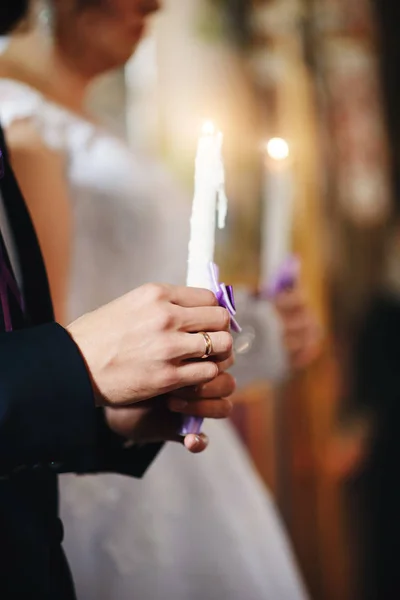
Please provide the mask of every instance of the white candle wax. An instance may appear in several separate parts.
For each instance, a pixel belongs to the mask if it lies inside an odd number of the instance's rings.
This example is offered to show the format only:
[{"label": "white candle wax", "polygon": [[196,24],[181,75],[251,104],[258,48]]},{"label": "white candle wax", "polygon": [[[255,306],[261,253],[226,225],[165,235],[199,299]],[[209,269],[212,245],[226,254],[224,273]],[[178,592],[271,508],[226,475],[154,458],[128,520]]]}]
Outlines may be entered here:
[{"label": "white candle wax", "polygon": [[195,189],[192,210],[189,247],[187,281],[187,286],[213,289],[209,265],[214,260],[216,219],[218,210],[218,225],[221,229],[224,225],[227,207],[227,202],[224,187],[224,171],[222,159],[222,146],[223,138],[221,133],[215,132],[211,123],[206,123],[198,143],[195,170]]},{"label": "white candle wax", "polygon": [[265,176],[263,196],[261,279],[261,285],[267,285],[285,260],[291,252],[294,189],[292,169],[289,158],[289,150],[285,140],[270,140],[276,143],[270,146],[265,162]]}]

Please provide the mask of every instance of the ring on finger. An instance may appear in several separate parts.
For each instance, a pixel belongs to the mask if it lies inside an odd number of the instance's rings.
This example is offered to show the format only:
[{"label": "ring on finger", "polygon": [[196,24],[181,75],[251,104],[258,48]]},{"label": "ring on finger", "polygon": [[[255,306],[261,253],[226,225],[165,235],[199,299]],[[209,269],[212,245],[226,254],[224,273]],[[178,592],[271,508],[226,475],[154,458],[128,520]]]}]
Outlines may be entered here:
[{"label": "ring on finger", "polygon": [[203,336],[205,343],[205,351],[201,359],[205,359],[209,357],[213,352],[213,346],[211,338],[209,334],[205,332],[199,332],[199,334]]}]

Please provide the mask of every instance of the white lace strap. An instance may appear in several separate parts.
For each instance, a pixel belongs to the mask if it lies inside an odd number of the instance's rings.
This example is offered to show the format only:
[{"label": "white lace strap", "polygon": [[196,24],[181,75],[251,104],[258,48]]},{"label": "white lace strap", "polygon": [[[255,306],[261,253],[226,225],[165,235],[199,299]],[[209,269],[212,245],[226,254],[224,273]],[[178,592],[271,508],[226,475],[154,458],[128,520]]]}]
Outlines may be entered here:
[{"label": "white lace strap", "polygon": [[36,117],[40,110],[41,99],[38,94],[33,93],[27,87],[26,91],[19,90],[19,84],[0,80],[0,116],[3,126],[7,127],[16,121]]},{"label": "white lace strap", "polygon": [[5,128],[9,127],[12,123],[28,119],[32,121],[43,139],[44,143],[53,149],[61,150],[65,148],[65,119],[62,118],[62,114],[53,107],[44,99],[42,95],[28,86],[21,83],[5,79],[0,80],[0,121]]}]

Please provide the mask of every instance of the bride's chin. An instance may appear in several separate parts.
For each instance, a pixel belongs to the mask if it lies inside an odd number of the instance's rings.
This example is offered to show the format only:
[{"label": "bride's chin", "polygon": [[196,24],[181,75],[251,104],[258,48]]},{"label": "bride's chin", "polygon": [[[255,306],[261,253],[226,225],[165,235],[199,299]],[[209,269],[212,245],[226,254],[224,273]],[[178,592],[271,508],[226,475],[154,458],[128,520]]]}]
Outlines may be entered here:
[{"label": "bride's chin", "polygon": [[138,46],[142,39],[141,36],[134,40],[130,41],[130,43],[123,46],[121,45],[118,49],[114,48],[112,53],[108,57],[108,61],[104,61],[104,63],[108,62],[108,65],[104,64],[104,70],[107,70],[121,68],[125,66],[135,52]]},{"label": "bride's chin", "polygon": [[133,47],[119,48],[117,53],[114,49],[113,53],[99,52],[91,59],[86,55],[86,60],[82,60],[82,57],[72,57],[72,62],[76,71],[81,73],[83,77],[91,79],[116,69],[121,68],[129,61],[138,44],[137,42]]}]

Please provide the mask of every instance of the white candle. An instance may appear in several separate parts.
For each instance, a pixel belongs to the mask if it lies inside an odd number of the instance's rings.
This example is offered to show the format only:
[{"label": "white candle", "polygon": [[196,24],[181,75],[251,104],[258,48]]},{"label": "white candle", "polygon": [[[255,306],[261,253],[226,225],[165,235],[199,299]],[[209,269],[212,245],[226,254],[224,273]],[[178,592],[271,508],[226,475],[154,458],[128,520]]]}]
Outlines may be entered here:
[{"label": "white candle", "polygon": [[195,167],[195,187],[190,228],[191,229],[189,246],[187,280],[187,286],[213,289],[209,265],[214,260],[215,240],[215,232],[218,212],[218,228],[224,228],[227,209],[227,200],[225,192],[225,180],[222,156],[222,149],[223,137],[221,133],[216,131],[212,122],[205,122],[202,133],[199,139]]},{"label": "white candle", "polygon": [[288,142],[280,138],[272,138],[266,146],[267,155],[265,159],[265,179],[263,197],[261,278],[261,285],[267,285],[280,267],[291,251],[294,188],[293,183],[293,176],[290,162]]}]

